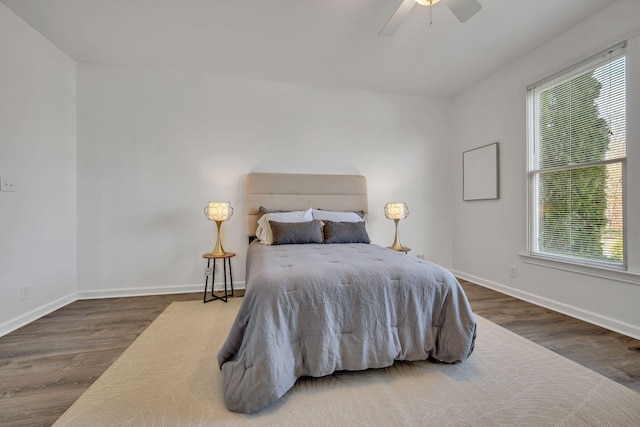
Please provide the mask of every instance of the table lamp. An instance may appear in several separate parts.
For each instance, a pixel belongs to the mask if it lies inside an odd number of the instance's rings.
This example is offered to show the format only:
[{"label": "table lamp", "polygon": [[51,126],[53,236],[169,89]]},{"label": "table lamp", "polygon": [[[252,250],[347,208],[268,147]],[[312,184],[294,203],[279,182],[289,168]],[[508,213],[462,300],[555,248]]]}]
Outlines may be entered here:
[{"label": "table lamp", "polygon": [[398,228],[398,224],[399,220],[407,217],[409,213],[408,207],[406,203],[395,202],[386,204],[384,210],[386,218],[394,220],[395,224],[395,238],[393,244],[390,248],[396,250],[404,250],[403,246],[399,242]]},{"label": "table lamp", "polygon": [[222,247],[220,230],[222,222],[229,220],[233,214],[233,208],[229,202],[208,202],[204,209],[205,216],[211,221],[215,221],[217,225],[217,237],[216,244],[213,250],[209,255],[220,256],[224,256],[226,253]]}]

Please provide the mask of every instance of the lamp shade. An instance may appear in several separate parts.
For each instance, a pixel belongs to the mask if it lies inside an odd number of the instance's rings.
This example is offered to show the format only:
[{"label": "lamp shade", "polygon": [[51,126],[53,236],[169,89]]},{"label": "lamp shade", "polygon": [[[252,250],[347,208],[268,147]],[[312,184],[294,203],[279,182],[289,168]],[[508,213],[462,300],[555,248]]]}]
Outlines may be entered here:
[{"label": "lamp shade", "polygon": [[229,220],[232,216],[234,211],[233,208],[229,202],[208,202],[204,209],[205,216],[210,220],[215,221],[225,221]]},{"label": "lamp shade", "polygon": [[409,214],[409,209],[406,203],[396,202],[386,204],[384,210],[386,218],[396,220],[405,219]]}]

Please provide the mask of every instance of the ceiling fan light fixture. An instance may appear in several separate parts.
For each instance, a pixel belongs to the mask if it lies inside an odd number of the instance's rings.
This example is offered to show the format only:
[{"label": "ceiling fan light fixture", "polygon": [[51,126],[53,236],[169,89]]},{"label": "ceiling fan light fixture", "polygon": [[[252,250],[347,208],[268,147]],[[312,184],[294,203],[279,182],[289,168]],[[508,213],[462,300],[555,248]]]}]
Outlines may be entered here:
[{"label": "ceiling fan light fixture", "polygon": [[[404,18],[410,13],[412,9],[417,3],[421,5],[430,6],[434,5],[441,0],[403,0],[389,19],[377,35],[384,37],[389,37],[394,34]],[[447,0],[445,4],[461,23],[465,22],[477,13],[483,6],[476,0]],[[429,21],[431,26],[431,21],[432,8],[429,8],[430,14]]]}]

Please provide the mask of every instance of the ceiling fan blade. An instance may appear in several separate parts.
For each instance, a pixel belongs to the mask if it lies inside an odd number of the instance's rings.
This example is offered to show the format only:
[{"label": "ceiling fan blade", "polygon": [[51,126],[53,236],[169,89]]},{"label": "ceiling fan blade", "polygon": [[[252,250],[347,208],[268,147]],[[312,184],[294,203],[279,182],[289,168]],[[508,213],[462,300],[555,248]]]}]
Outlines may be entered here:
[{"label": "ceiling fan blade", "polygon": [[477,13],[483,6],[475,0],[445,0],[445,3],[456,17],[457,17],[459,21],[463,23]]},{"label": "ceiling fan blade", "polygon": [[414,0],[403,0],[397,9],[385,25],[377,35],[385,37],[391,36],[394,34],[402,21],[411,10],[415,4],[416,4]]}]

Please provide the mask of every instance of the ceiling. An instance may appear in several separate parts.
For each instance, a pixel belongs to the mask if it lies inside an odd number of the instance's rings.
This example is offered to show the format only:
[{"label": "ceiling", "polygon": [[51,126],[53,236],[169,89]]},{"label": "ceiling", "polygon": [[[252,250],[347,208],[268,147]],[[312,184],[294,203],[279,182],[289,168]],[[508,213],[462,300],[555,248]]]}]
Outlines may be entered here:
[{"label": "ceiling", "polygon": [[78,62],[210,73],[218,75],[430,96],[453,96],[594,13],[615,0],[478,0],[484,8],[462,25],[442,1],[432,7],[432,26],[429,25],[429,7],[416,5],[393,37],[380,37],[376,35],[402,0],[36,0],[0,0],[18,15]]}]

